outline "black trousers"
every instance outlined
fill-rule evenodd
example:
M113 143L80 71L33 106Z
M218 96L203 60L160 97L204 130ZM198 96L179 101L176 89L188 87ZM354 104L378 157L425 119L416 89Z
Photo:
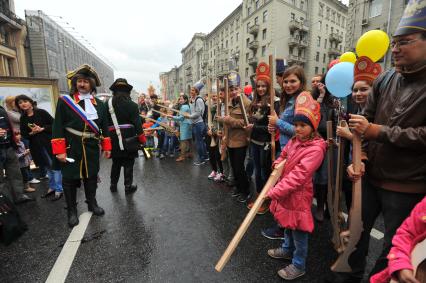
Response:
M112 158L112 165L110 178L111 180L111 184L115 184L115 186L118 182L120 177L121 167L124 167L124 185L125 187L129 187L132 185L133 181L133 169L135 161L135 157L122 157L118 158Z
M392 239L395 234L397 229L408 216L416 204L422 200L425 194L416 194L393 192L375 186L365 181L362 187L362 211L363 231L355 250L349 258L349 263L353 271L352 275L361 279L365 269L370 237L370 233L376 220L381 212L383 215L385 229L384 234L384 240L382 252L376 262L374 267L371 272L369 277L386 268L388 263L387 256L392 246Z
M245 147L235 148L229 148L228 146L228 151L232 169L234 174L236 188L238 192L242 194L248 195L250 194L249 183L244 164L247 149L246 145Z
M219 146L216 144L217 145L213 147L209 146L209 160L213 171L223 173L223 167L219 150Z

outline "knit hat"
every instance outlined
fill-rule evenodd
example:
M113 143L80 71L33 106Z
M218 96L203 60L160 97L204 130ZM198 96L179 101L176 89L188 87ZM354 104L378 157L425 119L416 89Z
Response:
M309 92L302 92L297 98L296 100L294 122L303 122L311 126L315 130L317 130L321 119L320 108L319 102L315 101Z
M360 56L355 63L354 72L354 80L355 82L360 81L366 81L370 84L374 83L373 82L381 72L382 71L381 67L378 63L374 63L371 59L365 56Z
M269 65L263 62L262 62L258 64L256 71L256 81L260 81L259 80L267 82L269 85L271 84L270 71Z

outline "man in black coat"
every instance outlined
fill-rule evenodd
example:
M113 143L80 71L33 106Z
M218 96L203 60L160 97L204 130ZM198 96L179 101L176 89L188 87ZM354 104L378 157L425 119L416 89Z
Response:
M111 85L110 89L113 93L113 97L108 101L109 115L109 130L112 141L112 155L111 182L110 188L111 192L117 192L117 185L120 175L121 167L124 167L124 179L125 193L128 194L135 192L138 186L133 185L133 168L136 156L138 156L137 147L131 145L131 143L145 143L146 139L143 133L141 119L138 109L138 105L131 100L130 93L133 87L127 83L126 79L119 78Z

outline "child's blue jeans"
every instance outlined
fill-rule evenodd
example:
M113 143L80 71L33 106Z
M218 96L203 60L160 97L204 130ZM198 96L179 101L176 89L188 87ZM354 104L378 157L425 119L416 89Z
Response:
M292 264L297 268L304 271L305 269L306 260L308 252L308 232L296 230L285 229L284 236L285 234L284 240L282 244L283 251L293 254Z

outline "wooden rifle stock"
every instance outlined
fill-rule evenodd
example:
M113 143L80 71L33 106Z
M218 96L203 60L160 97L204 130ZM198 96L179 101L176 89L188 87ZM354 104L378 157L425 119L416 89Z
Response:
M239 243L251 224L264 201L264 198L269 190L275 186L281 175L285 166L286 160L284 160L276 165L270 176L267 181L262 190L258 196L253 206L250 210L232 239L227 248L217 263L215 267L216 271L221 272L229 260Z
M246 110L244 104L243 95L241 92L238 97L239 99L240 108L242 112L244 123L245 126L248 126L249 122Z
M223 161L225 160L227 155L226 156L227 148L229 131L228 127L224 122L223 124L223 134L221 148L222 149L221 154L221 161ZM225 96L225 100L224 104L225 110L225 117L229 115L229 96L228 79L226 78L224 78Z
M333 125L332 121L327 121L326 123L327 141L328 145L327 152L327 178L328 182L327 193L327 202L329 210L331 222L333 229L336 230L337 228L337 223L335 223L335 211L333 205L335 195L334 180L334 144L329 144L333 139ZM335 248L338 246L340 236L336 240L333 233L332 242ZM324 208L319 208L322 209Z
M362 184L361 186L362 181L360 177L358 180L353 181L352 190L352 202L349 217L349 241L336 261L332 266L331 270L335 272L352 272L352 268L350 266L348 261L350 256L356 248L356 244L357 244L361 236L363 230L362 215ZM360 135L354 132L353 135L353 168L355 173L360 173L361 167L361 140Z
M168 110L172 111L178 114L180 114L180 110L174 109L164 105L160 104L155 104L162 108L164 108ZM159 112L153 109L150 110L160 113Z
M213 135L214 130L212 118L212 114L211 110L212 106L212 86L211 79L208 79L207 83L208 95L208 101L207 99L208 106L208 119L207 123L208 125L208 129L212 132L210 144L211 147L215 147L216 145L216 140L214 134Z
M274 77L273 66L273 56L269 54L269 61L270 75L271 83L269 87L270 97L270 115L276 115L274 106L275 100L275 90L273 86ZM275 161L276 146L275 143L275 133L271 133L271 161Z
M165 123L157 121L154 119L148 117L144 115L140 114L140 116L146 120L156 123L163 127L165 131L170 132L172 134L176 135L178 138L179 132L177 130L171 127Z

